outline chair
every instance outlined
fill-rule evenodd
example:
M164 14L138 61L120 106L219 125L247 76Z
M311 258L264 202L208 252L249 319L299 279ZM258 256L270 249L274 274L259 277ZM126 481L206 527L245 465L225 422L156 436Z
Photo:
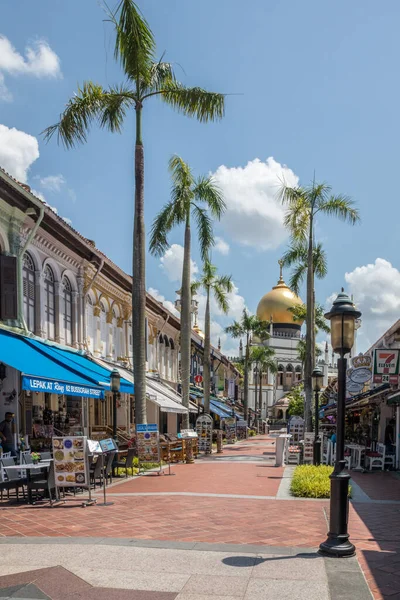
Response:
M25 478L21 478L16 471L8 469L4 466L4 471L6 475L7 479L0 482L1 502L3 499L3 491L7 489L7 496L9 499L9 493L10 489L15 489L16 493L17 502L19 502L19 489L22 488L23 492L23 496L25 499L25 493L24 486L27 482Z
M30 491L40 492L40 490L49 495L50 505L52 506L53 503L52 492L53 489L56 497L56 488L55 481L54 468L50 467L49 469L46 469L45 473L41 473L42 477L33 480L28 482L28 486Z
M133 464L136 452L132 447L131 449L129 449L125 460L118 461L118 460L114 462L113 467L115 469L121 468L125 468L125 476L127 479L128 475L128 469L133 469Z
M91 484L93 484L95 490L96 486L96 480L99 480L99 485L101 486L102 485L103 475L102 460L103 460L101 455L98 455L96 462L92 465L91 464L90 472L90 476Z
M384 461L385 466L386 468L386 466L395 468L396 457L395 453L391 452L389 453L385 452L385 463Z
M2 453L0 458L10 458L11 456L11 452L4 452Z
M376 446L376 450L367 451L365 455L365 465L371 472L373 468L378 468L384 471L386 448L384 444L378 443Z
M326 465L330 465L330 460L332 448L332 442L326 437L328 436L323 435L322 437L322 441L321 445L322 449L322 463Z
M350 469L351 465L351 453L349 450L345 449L344 456L345 465L346 469ZM334 465L336 461L336 445L335 443L331 456L331 460L332 460L331 464Z
M113 463L116 453L117 452L113 451L107 454L107 459L105 462L105 470L106 484L108 479L109 477L110 479L110 483L112 483L113 469Z
M42 460L50 460L52 457L51 452L40 452L41 461Z

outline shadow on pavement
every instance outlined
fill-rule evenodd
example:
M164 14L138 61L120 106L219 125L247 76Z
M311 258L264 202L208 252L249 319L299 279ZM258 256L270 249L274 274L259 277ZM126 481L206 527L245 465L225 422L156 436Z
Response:
M307 559L315 559L321 557L315 552L311 553L298 553L294 555L277 555L273 557L265 558L260 557L240 556L225 557L222 562L228 566L239 567L244 567L255 566L262 563L267 562L290 559L298 558ZM266 547L266 553L268 553L268 549Z

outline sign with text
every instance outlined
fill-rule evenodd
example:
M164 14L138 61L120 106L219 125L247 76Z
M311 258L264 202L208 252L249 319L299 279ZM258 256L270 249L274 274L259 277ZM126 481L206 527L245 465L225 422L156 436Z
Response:
M138 424L136 427L136 435L138 458L140 462L160 462L160 455L159 432L157 424Z
M236 438L236 417L228 417L224 419L224 420L226 436L226 442L229 443L234 443Z
M116 450L116 448L115 441L111 438L106 438L108 439L103 439L99 441L100 446L103 453L114 451Z
M54 466L55 474L55 482L58 487L86 487L90 485L87 458L87 438L83 436L68 436L66 437L53 437L52 441L53 447Z
M397 384L399 377L399 362L400 354L399 350L381 349L376 349L374 352L373 383L384 383Z
M53 394L84 397L90 397L102 399L104 398L104 390L100 388L86 386L41 378L24 375L22 379L22 389Z
M245 420L238 420L236 424L236 435L238 440L242 440L247 438L247 432L248 428L247 423Z
M198 447L199 451L211 454L212 450L212 439L213 421L209 414L205 414L199 416L196 421L196 430L198 437Z

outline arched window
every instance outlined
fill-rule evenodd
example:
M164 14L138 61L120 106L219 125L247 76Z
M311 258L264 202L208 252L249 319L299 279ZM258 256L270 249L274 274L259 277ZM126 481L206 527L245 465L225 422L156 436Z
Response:
M46 334L48 339L53 340L55 337L55 291L54 274L50 266L47 265L44 272L45 279L44 280L44 290L45 310Z
M284 368L282 364L280 364L278 365L277 382L277 386L279 387L283 386L283 376Z
M72 287L70 282L68 278L64 277L63 283L64 287L64 337L66 345L72 345Z
M292 364L288 364L286 369L288 373L289 372L293 372L293 366Z
M35 291L35 267L31 255L26 252L23 259L23 292L24 312L24 316L27 327L31 332L35 332L35 304L36 300Z

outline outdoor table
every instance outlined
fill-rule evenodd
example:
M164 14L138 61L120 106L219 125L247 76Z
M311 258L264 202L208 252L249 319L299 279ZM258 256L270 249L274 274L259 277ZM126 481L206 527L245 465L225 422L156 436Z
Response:
M7 470L22 471L27 471L27 480L28 502L29 504L33 504L32 493L30 489L29 484L31 480L31 471L38 468L44 468L49 469L53 460L54 459L47 459L44 461L42 461L35 464L32 463L28 464L18 465L6 467Z
M356 466L352 466L352 470L359 471L363 471L363 467L361 466L361 462L362 452L366 452L366 448L367 447L356 444L346 444L346 448L348 448L351 452L351 464L354 465L354 462ZM354 456L354 461L353 459Z

